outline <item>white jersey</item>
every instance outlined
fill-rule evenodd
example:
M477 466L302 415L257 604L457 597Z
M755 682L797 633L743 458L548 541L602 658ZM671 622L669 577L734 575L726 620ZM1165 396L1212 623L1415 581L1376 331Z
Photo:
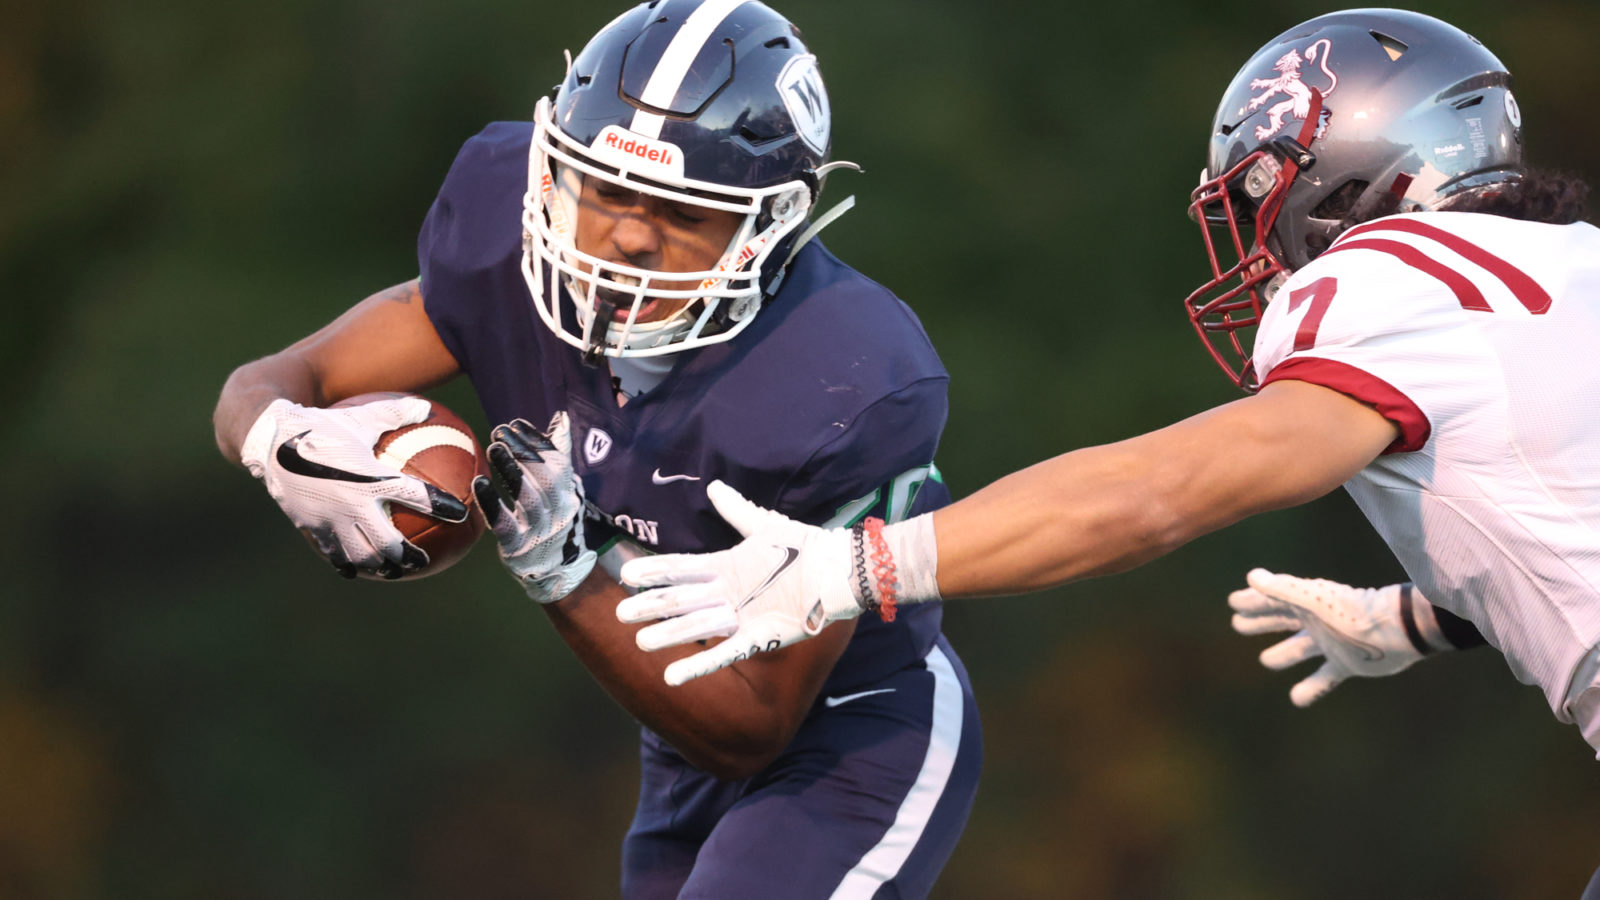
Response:
M1600 230L1584 223L1556 226L1481 214L1437 212L1384 218L1350 229L1314 262L1293 275L1268 306L1256 337L1255 360L1263 384L1287 378L1321 384L1373 406L1401 430L1396 443L1345 486L1428 600L1474 623L1522 681L1540 686L1559 720L1572 721L1574 702L1595 680L1596 647L1600 642ZM1593 743L1600 720L1579 723Z

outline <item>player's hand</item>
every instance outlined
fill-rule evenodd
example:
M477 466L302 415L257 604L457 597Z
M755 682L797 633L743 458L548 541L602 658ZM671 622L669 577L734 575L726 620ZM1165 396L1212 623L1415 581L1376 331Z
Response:
M1294 685L1289 694L1295 706L1308 707L1348 677L1380 677L1398 673L1423 657L1407 633L1401 607L1402 585L1360 590L1332 581L1303 579L1256 568L1247 573L1249 588L1233 592L1229 598L1234 630L1244 635L1294 632L1290 637L1260 652L1260 662L1269 669L1279 670L1321 657L1326 659L1313 674Z
M489 479L481 476L473 481L473 491L498 542L501 559L531 598L541 603L553 603L565 597L588 577L596 562L596 554L585 547L581 518L584 506L583 485L572 465L570 427L565 411L553 415L548 430L541 430L521 418L494 428L487 454L491 467L506 486L513 503L506 506Z
M376 458L373 449L382 433L426 420L431 405L423 398L406 397L349 407L326 409L303 406L278 398L263 411L245 437L240 461L260 480L291 521L308 534L317 548L345 578L354 578L359 570L394 579L427 565L428 554L404 539L390 518L388 504L397 503L444 521L462 522L469 510L459 499Z
M727 640L667 666L664 680L675 687L755 654L774 650L818 634L828 623L857 616L863 611L851 587L849 532L808 526L753 504L724 482L712 481L706 491L716 510L747 539L729 550L706 554L656 555L627 561L619 573L624 584L636 587L657 586L620 602L616 614L624 624L664 619L637 632L638 647L649 651L725 635Z

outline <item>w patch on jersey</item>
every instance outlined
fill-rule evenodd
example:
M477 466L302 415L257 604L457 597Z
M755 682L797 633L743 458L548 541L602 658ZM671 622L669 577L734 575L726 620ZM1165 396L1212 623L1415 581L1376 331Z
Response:
M604 431L598 428L591 428L586 436L583 447L586 461L591 465L599 463L608 455L613 444L612 438Z
M778 75L777 87L799 135L812 150L818 153L825 152L829 142L831 127L831 114L827 96L814 55L809 54L792 58Z

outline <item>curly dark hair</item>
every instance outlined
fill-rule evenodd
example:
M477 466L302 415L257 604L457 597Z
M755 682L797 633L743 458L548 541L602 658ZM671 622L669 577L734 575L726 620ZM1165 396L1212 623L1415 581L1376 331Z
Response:
M1549 170L1531 170L1516 181L1463 193L1445 202L1439 210L1491 214L1520 220L1553 224L1570 224L1587 218L1587 197L1591 188L1582 178L1574 174ZM1397 213L1402 196L1391 191L1367 192L1368 182L1351 180L1326 197L1313 213L1314 217L1340 220L1334 237L1359 224ZM1315 257L1331 245L1333 238L1315 234L1306 239Z
M1440 209L1451 211L1487 213L1520 220L1553 224L1570 224L1587 218L1587 198L1591 187L1576 174L1547 170L1531 170L1520 179L1493 190L1471 192L1446 202Z

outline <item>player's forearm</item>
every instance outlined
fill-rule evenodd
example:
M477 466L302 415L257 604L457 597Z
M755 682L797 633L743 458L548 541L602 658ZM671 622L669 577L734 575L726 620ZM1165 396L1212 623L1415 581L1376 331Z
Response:
M214 416L217 444L225 457L237 461L239 448L257 416L275 399L284 398L302 405L322 406L361 393L380 391L422 392L458 374L459 366L436 332L423 304L418 282L414 279L373 294L325 326L278 353L247 363L232 374L223 390Z
M1397 436L1396 428L1373 409L1321 386L1289 381L1269 385L1258 395L1206 411L1162 429L1113 444L1071 452L1028 468L934 514L940 592L947 597L1021 592L1128 569L1162 555L1191 540L1255 514L1308 502L1336 488L1377 457Z
M321 405L319 385L312 369L293 353L283 352L245 364L232 373L223 387L213 414L215 437L220 452L228 461L238 464L241 447L249 430L264 409L276 399L282 398L304 405Z
M681 687L667 687L663 675L666 665L700 647L683 648L673 652L644 653L635 645L634 627L620 624L614 609L627 592L598 571L568 598L544 607L559 635L600 684L627 711L678 750L693 765L724 778L742 777L762 768L790 741L801 719L804 704L792 703L759 688L740 667L733 667ZM820 682L809 691L813 698Z
M1048 460L1007 477L952 506L933 514L938 547L940 593L947 597L1028 592L1081 578L1123 571L1160 556L1204 532L1225 524L1224 517L1194 515L1198 504L1184 489L1180 470L1154 464L1134 447L1119 444L1079 450Z

